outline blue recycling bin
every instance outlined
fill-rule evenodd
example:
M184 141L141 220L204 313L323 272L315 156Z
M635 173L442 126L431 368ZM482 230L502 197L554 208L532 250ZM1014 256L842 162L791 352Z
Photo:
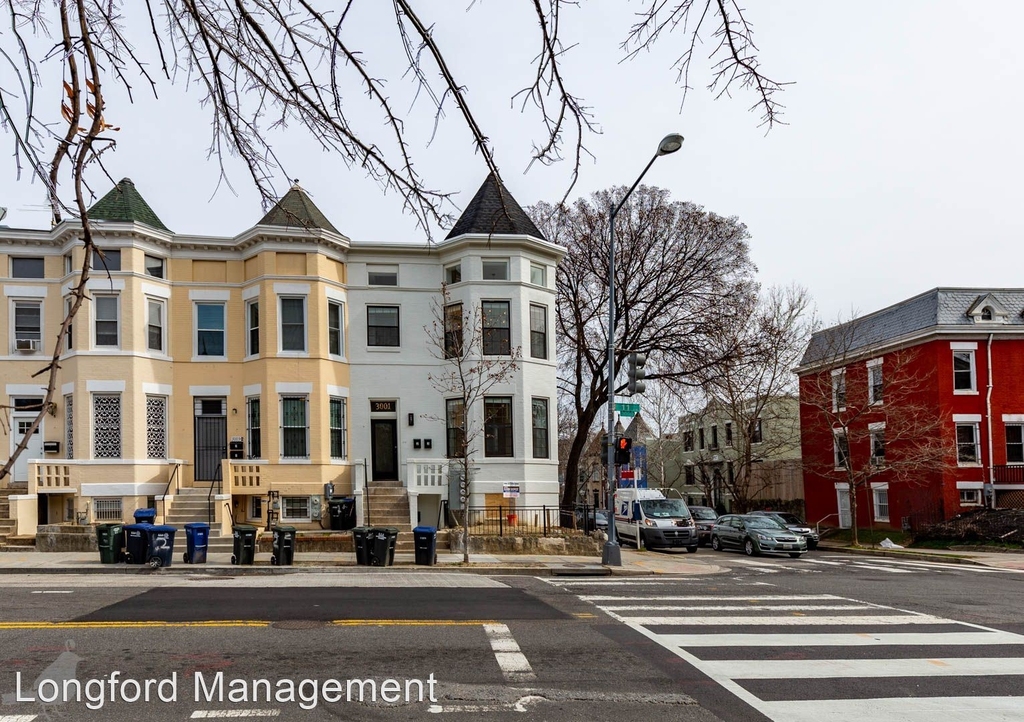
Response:
M134 512L134 519L136 524L154 524L156 517L156 509L152 508L146 508L144 509L139 509Z
M150 566L154 568L171 566L173 559L173 547L176 528L172 526L162 525L148 525L148 545L146 561Z
M437 561L436 545L437 531L435 527L427 526L419 526L413 529L414 538L415 558L416 565L434 566Z
M125 545L125 562L129 564L145 564L147 560L147 556L149 547L149 530L152 525L148 524L132 524L123 526L124 541Z
M209 523L196 522L184 524L186 539L186 550L183 556L183 561L187 564L206 564L210 531Z

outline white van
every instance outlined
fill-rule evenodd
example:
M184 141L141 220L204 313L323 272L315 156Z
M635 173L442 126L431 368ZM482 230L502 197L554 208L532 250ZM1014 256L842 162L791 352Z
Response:
M667 547L685 547L689 553L697 552L698 536L694 520L683 498L667 498L660 490L639 488L618 488L615 493L615 527L618 538L630 541L639 548L641 541L646 548Z

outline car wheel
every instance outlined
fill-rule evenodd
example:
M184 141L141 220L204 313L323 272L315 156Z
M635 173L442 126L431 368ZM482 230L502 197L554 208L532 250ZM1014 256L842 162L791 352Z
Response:
M788 555L792 558L800 558L802 554L802 552L792 552Z
M231 565L236 565L238 564L238 560L236 555L232 554L230 561Z
M808 550L816 550L818 545L818 543L816 542L812 542L808 544Z
M690 553L696 553L699 547L695 546L689 546L691 547L687 547L687 552Z
M158 557L152 557L148 562L150 569L156 569L162 567L162 560Z
M753 540L748 538L744 544L744 553L748 556L755 556L759 554L759 550Z
M718 536L712 536L711 541L711 546L712 550L716 551L721 551L722 549L720 540Z

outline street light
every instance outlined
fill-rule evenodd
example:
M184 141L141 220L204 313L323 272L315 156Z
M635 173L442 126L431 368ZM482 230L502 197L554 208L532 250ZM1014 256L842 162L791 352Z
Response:
M615 265L615 221L617 214L654 163L659 157L673 153L680 149L684 140L683 136L673 133L662 139L655 154L648 163L632 186L628 190L618 204L611 203L609 215L609 288L608 311L608 368L607 457L609 461L607 468L607 498L609 522L608 529L608 540L603 548L602 563L611 566L621 566L621 548L616 538L615 527L615 511L613 503L615 476L614 458L615 346L615 301L614 297Z

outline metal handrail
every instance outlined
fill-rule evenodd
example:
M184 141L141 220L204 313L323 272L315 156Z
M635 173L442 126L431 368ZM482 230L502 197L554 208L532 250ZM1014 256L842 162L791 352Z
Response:
M214 483L211 482L207 500L208 512L208 522L212 527L214 517L213 508L213 498ZM216 483L219 495L222 482L222 472L223 462L217 465L214 482Z
M178 491L177 477L181 464L180 462L175 462L174 468L166 485L161 500L163 506L162 510L163 512L162 516L166 517L166 497L170 489L171 483L175 482L175 492Z
M838 516L838 513L833 513L824 517L816 522L815 527L816 533L820 536L820 523L834 516Z
M363 522L365 526L370 526L370 498L368 486L368 477L365 457L362 461L364 488L363 500L364 508L364 518Z

